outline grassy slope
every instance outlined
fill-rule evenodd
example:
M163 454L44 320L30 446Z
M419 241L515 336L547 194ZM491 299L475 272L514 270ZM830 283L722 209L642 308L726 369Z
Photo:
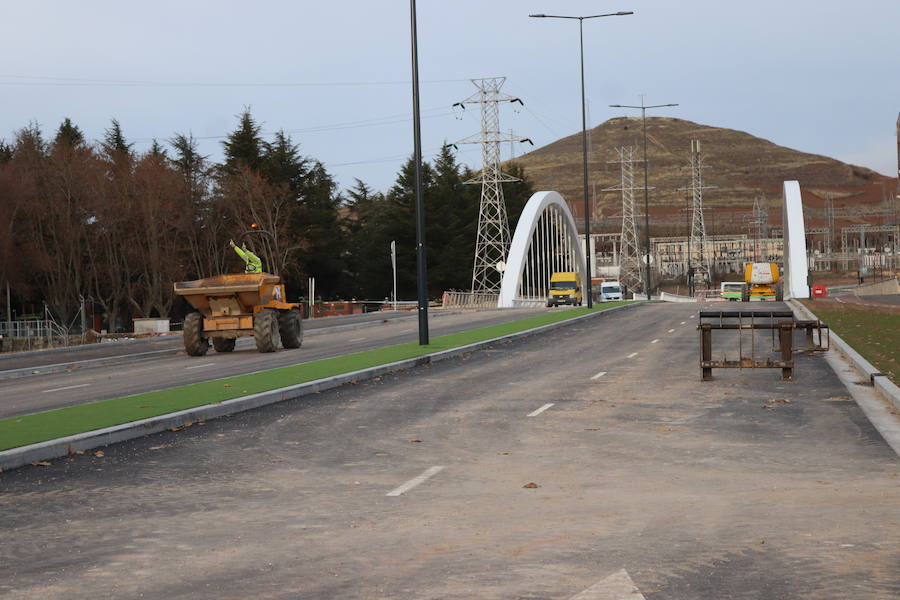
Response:
M442 351L569 319L623 304L622 302L600 304L593 309L581 308L544 314L511 322L433 338L428 346L420 346L413 342L244 375L204 382L16 417L0 419L0 451L12 448L143 419L315 380Z
M827 325L866 359L882 372L889 374L894 382L900 382L900 313L875 312L845 304L835 308L822 302L803 302L807 307L814 312L819 319Z

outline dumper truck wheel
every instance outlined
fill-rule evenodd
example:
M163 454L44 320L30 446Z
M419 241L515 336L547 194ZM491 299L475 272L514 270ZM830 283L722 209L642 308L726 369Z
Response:
M257 313L254 319L254 336L257 348L259 352L275 352L279 341L279 331L277 313L271 309L266 309Z
M292 349L301 347L303 334L302 327L302 322L299 311L296 309L285 311L281 311L278 316L279 324L279 329L282 345L286 349Z
M203 322L202 315L198 312L192 312L185 316L183 328L183 341L185 349L188 355L193 356L203 356L207 354L209 347L209 341L205 338L201 337L202 326Z
M234 338L229 338L213 337L212 340L212 344L217 353L222 353L231 352L234 350L236 341Z

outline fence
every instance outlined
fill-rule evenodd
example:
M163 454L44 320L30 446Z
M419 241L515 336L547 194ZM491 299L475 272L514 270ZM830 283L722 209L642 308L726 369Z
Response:
M30 320L0 321L0 332L5 342L3 346L4 351L13 350L27 350L60 346L69 346L73 341L73 337L62 327L52 320Z
M499 300L499 294L460 292L452 291L443 293L442 300L442 308L461 308L465 309L488 308L496 308Z

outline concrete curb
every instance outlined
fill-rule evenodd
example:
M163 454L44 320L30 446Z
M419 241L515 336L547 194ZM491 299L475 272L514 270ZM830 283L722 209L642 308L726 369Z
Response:
M499 342L517 339L577 323L585 319L604 315L640 304L632 303L577 317L452 349L287 387L233 399L216 404L211 404L106 428L11 449L0 452L0 471L16 468L37 461L52 459L103 446L140 437L203 420L208 420L298 398L310 394L337 387L349 382L370 379L390 372L404 370L459 356Z
M900 388L884 375L856 351L835 332L829 331L831 345L839 352L858 370L870 379L876 390L900 411ZM789 300L788 303L791 308L804 319L819 319L808 308L795 300Z

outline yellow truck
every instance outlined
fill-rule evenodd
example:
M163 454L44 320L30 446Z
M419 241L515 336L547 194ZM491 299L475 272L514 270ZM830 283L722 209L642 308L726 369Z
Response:
M774 300L779 301L783 300L783 284L781 283L779 270L776 263L746 263L745 268L745 286L742 292L742 300L747 301L754 298L762 300Z
M582 290L580 280L578 274L574 272L555 272L550 276L550 281L547 305L549 307L557 306L561 304L568 304L579 306L582 304Z

